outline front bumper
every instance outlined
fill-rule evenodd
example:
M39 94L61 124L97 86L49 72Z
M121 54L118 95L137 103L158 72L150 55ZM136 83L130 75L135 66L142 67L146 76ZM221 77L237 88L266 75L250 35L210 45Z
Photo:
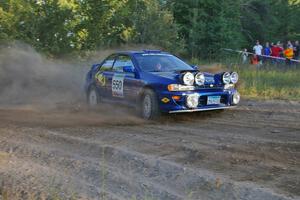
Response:
M233 88L228 90L220 89L209 89L192 91L182 92L176 92L164 91L158 94L160 110L163 112L168 113L196 112L201 111L216 110L232 108L236 106L233 102L233 95L238 92ZM198 94L199 96L199 102L197 107L195 108L189 108L186 103L186 97L192 94ZM207 105L207 100L208 96L220 96L220 103L218 104L211 105ZM174 96L178 98L174 100Z
M220 110L232 108L237 107L235 106L221 106L217 107L205 108L195 109L179 110L169 111L169 113L177 113L192 112L204 111L215 110Z

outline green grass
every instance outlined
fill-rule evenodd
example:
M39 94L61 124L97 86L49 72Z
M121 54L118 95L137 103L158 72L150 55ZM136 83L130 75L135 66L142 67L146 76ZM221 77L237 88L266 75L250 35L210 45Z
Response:
M252 98L267 99L277 99L296 100L300 100L300 69L286 69L284 70L276 68L270 68L258 69L252 68L248 66L241 67L233 67L239 73L240 79L238 86L239 92L240 90L241 95Z
M257 67L253 65L244 65L236 64L239 62L225 62L228 64L217 64L219 63L199 65L201 70L210 72L215 73L222 71L237 71L239 74L239 81L237 85L238 91L241 93L242 97L260 99L272 99L293 100L300 101L300 65L296 66L288 66L284 65L280 66L273 65Z

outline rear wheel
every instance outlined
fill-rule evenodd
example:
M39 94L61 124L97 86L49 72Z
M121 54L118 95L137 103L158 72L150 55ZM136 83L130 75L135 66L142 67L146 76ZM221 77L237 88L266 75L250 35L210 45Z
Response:
M160 114L157 97L156 95L152 90L148 89L143 93L141 105L141 114L143 118L148 120L149 119L157 119L160 115Z
M93 86L92 86L89 91L87 95L87 102L90 107L96 107L97 105L100 101L100 97L95 87Z

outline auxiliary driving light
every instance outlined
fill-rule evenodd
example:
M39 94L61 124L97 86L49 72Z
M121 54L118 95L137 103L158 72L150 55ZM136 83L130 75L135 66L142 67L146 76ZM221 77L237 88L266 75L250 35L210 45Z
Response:
M205 77L203 73L200 72L196 74L195 77L195 83L200 86L203 85L204 85L205 79Z
M191 95L187 95L186 99L186 103L187 107L192 108L194 108L198 107L199 101L199 95L197 94L189 94Z
M225 84L229 84L231 81L231 74L229 72L225 72L222 77L223 83Z
M238 81L239 77L237 72L232 72L230 76L231 83L236 84Z
M190 86L194 84L194 79L195 79L193 74L191 72L187 72L183 75L182 79L184 84Z

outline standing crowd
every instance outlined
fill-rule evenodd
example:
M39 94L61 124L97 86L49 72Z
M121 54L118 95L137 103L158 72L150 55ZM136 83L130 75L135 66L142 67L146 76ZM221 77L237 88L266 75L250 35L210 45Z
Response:
M266 42L265 46L262 46L259 41L255 41L257 42L253 48L253 53L250 60L251 64L255 64L258 65L263 63L264 62L280 63L280 62L284 61L288 64L292 64L291 59L298 60L300 59L300 50L299 41L295 41L293 44L291 41L286 41L288 42L284 44L280 42L274 43L272 43ZM242 54L243 62L246 63L248 59L249 54L246 48L245 48Z

